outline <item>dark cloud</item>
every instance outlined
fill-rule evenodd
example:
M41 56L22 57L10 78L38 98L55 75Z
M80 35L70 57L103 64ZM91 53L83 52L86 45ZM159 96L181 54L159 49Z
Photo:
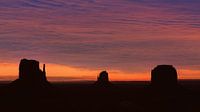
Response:
M159 0L126 0L108 1L104 0L100 1L90 0L65 0L67 1L59 0L21 0L17 1L13 0L0 0L0 46L1 60L10 60L17 61L21 58L24 57L36 58L48 62L88 68L108 67L126 71L142 71L157 64L164 64L162 63L173 64L179 66L186 66L193 65L199 66L200 54L197 49L200 47L198 36L199 36L200 20L199 21L200 14L199 1L195 0Z

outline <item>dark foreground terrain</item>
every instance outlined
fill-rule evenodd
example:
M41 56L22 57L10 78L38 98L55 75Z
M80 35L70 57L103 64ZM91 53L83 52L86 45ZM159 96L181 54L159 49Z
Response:
M113 82L113 85L106 87L98 87L92 84L94 82L82 83L52 83L52 88L42 89L34 89L32 88L28 89L24 89L14 88L2 83L0 87L0 111L3 112L11 111L16 112L28 112L32 111L37 112L46 112L50 111L55 112L63 112L61 111L70 112L200 112L200 81L194 81L180 81L179 84L181 86L174 89L156 89L149 86L149 82Z

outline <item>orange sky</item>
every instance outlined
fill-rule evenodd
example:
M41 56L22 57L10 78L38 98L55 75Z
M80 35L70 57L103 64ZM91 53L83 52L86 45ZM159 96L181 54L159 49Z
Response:
M47 76L50 81L76 81L92 80L95 81L98 75L101 70L92 70L74 67L71 67L63 65L53 64L48 63L46 64ZM111 81L142 81L146 80L146 81L150 80L150 69L148 72L140 73L127 73L117 70L108 70L109 74L109 77ZM0 66L0 74L2 74L0 80L13 80L17 78L18 76L18 64L14 63L1 63ZM200 75L200 70L195 70L179 69L178 72L179 79L198 79L200 78L199 73Z
M109 71L111 80L150 80L150 70L157 65L164 64L174 65L178 70L180 79L200 79L200 43L200 1L194 0L107 0L46 0L0 0L0 80L12 80L16 78L18 73L18 66L19 60L23 58L34 59L47 64L48 76L50 80L95 80L100 71L105 69Z

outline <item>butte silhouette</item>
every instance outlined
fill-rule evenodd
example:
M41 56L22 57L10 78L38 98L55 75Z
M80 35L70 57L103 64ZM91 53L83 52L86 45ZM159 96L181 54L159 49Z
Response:
M168 87L175 87L177 86L178 78L176 69L171 65L158 65L158 66L154 68L151 72L151 85L154 87L161 87L159 88L165 87L163 88Z
M109 86L111 84L109 80L108 72L106 71L102 71L97 78L97 81L94 83L98 86L102 86L100 87Z
M19 67L19 78L11 83L11 85L18 87L39 88L48 87L50 84L47 80L46 76L45 65L44 63L43 68L43 72L39 67L39 61L33 60L22 59L20 62Z

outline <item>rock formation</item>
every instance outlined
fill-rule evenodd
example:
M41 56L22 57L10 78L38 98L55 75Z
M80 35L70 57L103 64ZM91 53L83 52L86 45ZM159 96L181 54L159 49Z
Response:
M177 76L177 72L175 68L171 65L158 65L158 66L154 68L151 72L151 85L155 87L175 87L177 84L178 79Z
M13 81L12 85L24 87L45 87L49 85L49 83L46 78L45 63L43 66L43 72L39 67L39 62L35 60L31 60L23 59L20 61L19 68L19 78L17 80Z
M95 84L101 86L106 86L110 85L108 73L107 71L102 71L97 78L97 80Z

